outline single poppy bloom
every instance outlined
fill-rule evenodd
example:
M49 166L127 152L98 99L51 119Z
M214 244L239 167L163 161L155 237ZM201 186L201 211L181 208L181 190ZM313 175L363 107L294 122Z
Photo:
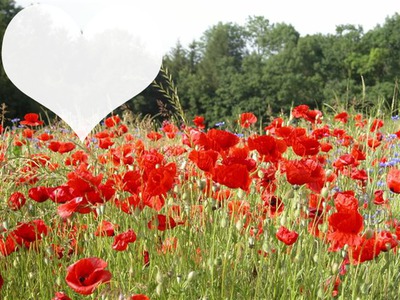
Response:
M107 262L99 258L93 257L91 258L86 258L79 260L67 268L67 274L65 279L69 287L73 289L76 292L82 295L91 295L94 291L100 284L110 282L112 275L109 271L104 269L107 267Z
M303 156L317 155L319 153L320 149L320 144L317 139L308 137L304 135L303 136L297 137L292 144L292 148L296 155Z
M157 229L161 231L164 231L168 229L172 229L178 225L172 217L168 217L164 215L160 214L156 215L158 216L153 217L151 221L148 222L148 228L151 229Z
M281 226L277 232L276 235L277 239L281 241L287 245L291 245L295 243L296 242L298 237L298 233L294 231L290 231L290 230L283 226Z
M52 139L53 139L53 135L51 135L47 133L42 133L42 134L38 136L38 139L42 141L48 141Z
M105 118L105 123L106 127L110 128L113 127L121 122L121 120L119 116L117 115L113 116L112 116L106 119Z
M213 150L200 150L198 151L194 150L189 154L188 158L197 165L198 168L206 172L208 172L212 173L214 169L217 160L219 156L219 153Z
M346 111L344 111L334 116L334 120L339 122L346 123L348 122L349 115L348 114Z
M392 192L396 193L400 193L400 170L396 168L391 168L388 173L386 181L389 188Z
M35 131L29 128L27 128L23 130L22 135L25 138L30 139L32 138Z
M25 205L26 201L25 195L19 192L15 192L9 197L8 201L8 205L11 209L15 211L20 209Z
M240 188L245 191L248 191L251 181L248 170L246 166L242 164L233 164L228 166L224 165L219 165L215 168L215 172L213 178L217 182L226 186L233 189Z
M387 230L381 230L376 236L376 241L379 247L380 251L385 252L389 251L391 249L395 248L398 244L398 240L396 236L389 231Z
M36 126L42 125L44 122L40 120L39 119L39 115L35 113L29 113L24 116L24 120L20 121L20 123L21 125Z
M57 208L57 212L59 216L63 219L66 219L70 217L76 212L78 212L82 214L86 214L92 212L92 209L89 204L84 198L80 197L76 197L64 203L59 205Z
M112 247L115 250L119 251L123 251L127 249L129 243L132 243L136 241L136 236L135 232L131 229L129 229L129 230L114 237L114 241Z
M267 135L260 136L253 136L248 139L248 144L249 150L256 150L259 154L263 156L263 161L270 162L275 162L280 160L283 153L287 150L287 145L285 141L280 139L275 139L274 137Z
M204 117L200 116L195 116L195 119L194 117L193 122L197 128L201 130L205 128L204 119Z
M157 141L162 138L162 135L160 133L153 131L152 131L147 134L147 138L153 141Z
M28 197L37 202L43 202L50 198L49 192L49 188L42 186L37 186L39 187L34 187L29 189L28 193Z
M42 239L42 236L46 236L48 233L49 229L43 220L40 219L36 219L32 221L27 223L19 223L17 227L13 232L13 233L21 238L26 241L31 242Z
M263 204L262 209L263 213L268 215L268 216L273 218L274 217L280 215L283 211L285 206L283 201L278 197L277 196L267 192L263 192L262 195Z
M382 127L383 127L384 123L384 121L380 119L374 119L372 123L370 128L370 132L372 132L376 131Z
M242 113L240 116L240 124L242 128L249 128L249 127L257 122L257 117L252 113L248 112L246 113Z
M364 237L362 237L362 242L358 245L349 248L348 250L349 256L353 259L350 259L350 262L355 265L363 262L372 260L380 254L381 250L378 243L377 242L375 237L368 239Z
M65 143L60 143L60 145L57 151L58 152L62 154L65 153L69 152L75 149L75 144L74 144L71 142L63 142Z
M317 161L313 159L302 159L300 160L287 161L285 164L285 169L287 180L290 184L295 185L300 185L307 184L308 188L317 193L319 193L323 187L325 183L326 177L325 172L321 164Z
M384 195L384 191L382 190L377 190L374 192L374 196L373 203L376 205L380 205L387 204L388 202L388 200L385 200L383 196Z
M178 239L175 237L167 237L163 242L161 246L161 251L164 255L165 254L169 252L173 252L177 249L178 243Z
M103 220L99 225L95 233L95 236L114 236L114 231L117 226L110 222L105 220Z
M148 251L146 250L144 251L143 252L143 258L144 266L148 266L150 263L150 256Z
M166 121L163 123L162 130L166 135L169 139L173 139L179 131L179 128L173 124Z
M212 149L219 152L222 151L226 151L240 142L240 138L238 137L234 134L224 130L214 129L212 129L207 132L206 136L208 139L209 144Z
M149 173L147 181L146 191L150 196L162 195L166 194L173 186L177 170L175 163L170 163L166 165L155 169L154 169Z
M102 149L107 149L113 145L115 143L109 138L111 137L105 137L107 138L103 138L99 139L99 147Z
M334 201L335 207L338 212L355 211L357 210L359 205L359 201L355 198L355 194L354 191L345 191L343 192L337 192L334 196Z
M346 243L350 246L357 246L361 243L362 239L359 235L363 228L363 218L361 214L357 211L346 211L344 212L340 212L334 213L330 216L328 220L330 233L328 233L327 238L332 244L330 248L331 251L336 251L342 248Z

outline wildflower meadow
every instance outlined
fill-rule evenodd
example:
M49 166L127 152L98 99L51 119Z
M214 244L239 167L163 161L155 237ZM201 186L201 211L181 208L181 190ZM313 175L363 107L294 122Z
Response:
M329 107L319 110L300 105L292 108L289 114L276 116L265 122L251 112L242 112L234 122L209 126L201 115L184 122L168 120L160 124L150 120L139 121L116 115L106 118L83 142L62 122L43 123L42 116L32 113L13 120L13 126L1 128L0 155L0 298L5 300L26 299L286 299L397 299L400 292L400 263L397 255L400 236L400 119L393 112L378 106L372 111L358 114L351 109L336 109Z

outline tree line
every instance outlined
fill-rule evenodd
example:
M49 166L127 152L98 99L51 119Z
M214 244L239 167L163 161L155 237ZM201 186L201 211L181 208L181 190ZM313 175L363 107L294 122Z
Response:
M188 118L201 115L211 124L217 122L237 118L238 114L247 111L255 113L261 120L268 120L272 114L288 111L293 105L306 104L313 108L320 108L325 104L346 107L351 105L360 108L372 106L382 98L387 105L397 107L398 80L400 73L400 15L396 12L393 16L387 17L384 23L367 32L360 26L350 25L338 25L334 34L317 34L301 36L292 25L281 23L272 23L263 16L251 16L243 26L233 23L219 23L207 29L199 40L195 40L185 48L178 42L163 59L163 68L168 70L177 88L181 105ZM165 93L160 92L159 86L167 87L169 83L162 71L156 78L157 85L153 84L124 105L136 114L157 116L161 119L168 116L168 111L176 108L171 103ZM27 112L41 112L44 108L18 90L8 79L1 63L0 86L0 102L5 103L10 116L21 117ZM20 9L13 0L0 0L0 33L2 38L7 25Z

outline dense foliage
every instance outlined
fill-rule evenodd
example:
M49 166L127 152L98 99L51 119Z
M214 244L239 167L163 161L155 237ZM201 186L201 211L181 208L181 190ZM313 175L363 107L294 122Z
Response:
M334 104L338 102L345 104L355 104L365 107L372 106L377 99L383 98L390 107L397 92L397 82L400 72L400 17L397 13L365 34L361 26L347 25L337 26L336 33L324 35L320 34L309 35L302 37L293 26L282 23L272 24L263 17L250 17L244 27L231 23L219 23L206 31L200 41L194 41L187 49L179 44L165 57L165 64L170 70L180 91L183 107L191 113L204 115L208 120L217 121L228 116L237 117L238 112L245 110L253 111L263 117L268 117L270 112L288 111L291 106L301 103L305 103L313 107L321 107L322 103Z

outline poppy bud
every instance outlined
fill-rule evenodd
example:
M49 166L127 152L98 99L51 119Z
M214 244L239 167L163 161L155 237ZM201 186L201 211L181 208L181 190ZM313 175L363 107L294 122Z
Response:
M364 235L366 239L370 239L374 237L374 232L373 230L369 228L369 229L366 230L365 235Z
M160 270L158 268L156 276L156 282L160 284L158 285L162 284L163 280L163 276Z
M339 267L337 263L333 263L331 267L332 274L336 274L338 270L338 266Z
M187 277L187 282L190 282L195 277L196 273L197 272L192 271L190 272L189 273Z
M240 231L243 229L243 222L240 220L238 220L235 225L237 230Z
M254 248L255 244L254 238L250 237L248 241L249 247L249 248L253 249L251 248Z
M327 187L323 187L321 190L321 197L326 198L328 197L329 193L329 189Z
M163 284L159 283L156 288L156 293L159 297L161 295L162 289L162 285Z

